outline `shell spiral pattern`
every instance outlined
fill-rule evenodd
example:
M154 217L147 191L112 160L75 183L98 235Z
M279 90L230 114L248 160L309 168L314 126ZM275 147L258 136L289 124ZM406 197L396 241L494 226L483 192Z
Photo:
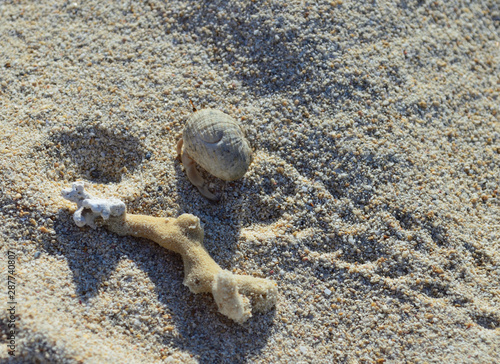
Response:
M196 112L188 119L183 134L184 149L194 161L211 174L221 179L228 181L232 181L241 178L246 172L252 160L252 151L244 135L239 123L234 119L228 115L220 111L212 109L204 109Z
M241 178L246 172L252 160L252 151L238 122L234 119L220 111L211 109L204 109L194 113L187 121L183 134L177 145L177 152L180 157L188 178L198 189L203 196L212 201L218 201L221 197L212 193L196 168L197 163L209 173L223 180L232 181Z

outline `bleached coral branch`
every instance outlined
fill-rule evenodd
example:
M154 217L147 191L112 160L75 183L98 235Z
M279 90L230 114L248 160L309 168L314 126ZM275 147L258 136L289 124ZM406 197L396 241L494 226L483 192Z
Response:
M104 220L108 220L112 216L120 216L126 213L126 206L121 200L115 199L103 199L94 197L85 191L83 182L75 182L70 189L64 189L61 193L62 197L72 202L77 203L78 210L74 213L73 218L77 226L82 227L86 225L95 228L96 226L95 221L98 217L102 217Z
M127 214L123 201L112 199L100 199L94 198L86 192L82 181L73 184L71 189L63 190L61 195L65 198L78 204L78 208L73 217L78 226L90 225L95 228L95 220L98 216L103 218L102 225L106 226L109 230L123 236L127 235L150 239L165 248L175 252L181 254L184 265L184 284L194 293L212 293L220 312L238 323L243 323L251 317L253 312L265 312L269 310L275 305L277 298L277 286L274 281L266 279L243 275L238 275L222 269L210 256L203 244L204 232L198 217L190 214L184 214L176 218L163 218L144 215Z

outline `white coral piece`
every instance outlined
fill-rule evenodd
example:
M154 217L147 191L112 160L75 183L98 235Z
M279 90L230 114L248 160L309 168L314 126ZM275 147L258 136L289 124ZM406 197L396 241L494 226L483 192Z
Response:
M84 182L79 181L73 183L71 188L62 190L61 194L63 198L76 203L78 208L74 214L73 218L77 226L82 227L86 225L96 229L95 219L101 216L104 220L108 220L111 216L120 216L126 213L125 203L118 199L107 199L95 198L85 191L85 187Z

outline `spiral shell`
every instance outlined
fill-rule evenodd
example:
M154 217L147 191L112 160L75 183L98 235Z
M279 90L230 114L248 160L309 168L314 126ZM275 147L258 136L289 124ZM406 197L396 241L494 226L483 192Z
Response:
M183 139L184 149L193 160L209 173L221 179L228 181L232 181L241 178L246 172L252 160L252 151L238 122L228 115L220 111L212 109L202 109L191 115L186 124L183 134Z

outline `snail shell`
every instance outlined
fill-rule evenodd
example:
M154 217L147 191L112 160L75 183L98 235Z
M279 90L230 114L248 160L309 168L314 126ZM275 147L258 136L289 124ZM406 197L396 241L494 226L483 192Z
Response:
M211 174L221 179L228 181L232 181L241 178L246 172L252 160L252 151L238 122L228 115L220 111L212 109L202 109L191 115L186 124L183 134L183 141L184 151L197 163L204 169Z

